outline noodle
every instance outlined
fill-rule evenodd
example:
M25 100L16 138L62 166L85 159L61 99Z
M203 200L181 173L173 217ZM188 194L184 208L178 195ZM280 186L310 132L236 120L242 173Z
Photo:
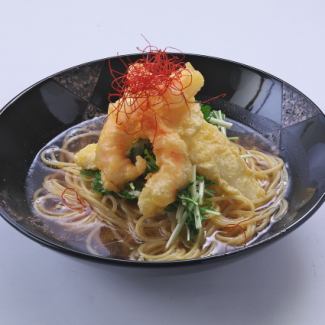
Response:
M45 177L41 188L34 192L33 206L37 215L45 220L53 222L66 230L83 238L88 252L95 255L106 255L128 259L158 261L193 259L216 254L220 247L225 247L229 250L245 245L256 239L259 233L283 216L287 208L287 203L284 198L288 177L283 161L279 158L254 149L246 149L237 144L231 144L237 147L248 169L250 169L265 192L263 197L252 201L237 191L223 183L214 187L215 193L212 199L213 207L221 214L209 216L204 222L193 241L188 241L185 226L179 237L167 249L166 244L176 226L176 219L175 212L166 212L154 217L146 217L141 214L137 205L126 200L110 194L102 195L92 190L92 178L80 174L81 168L73 161L74 153L88 143L97 141L100 132L85 128L79 129L78 133L65 137L61 148L49 148L40 153L40 160L47 166L54 169L52 173Z

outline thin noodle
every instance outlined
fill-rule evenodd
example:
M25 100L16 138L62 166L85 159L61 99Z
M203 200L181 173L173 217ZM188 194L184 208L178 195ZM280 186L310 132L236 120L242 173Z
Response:
M141 215L137 206L113 195L100 195L92 190L92 178L80 175L81 168L73 162L73 153L78 148L74 147L73 152L69 151L70 146L98 137L99 131L80 129L77 134L65 138L61 148L50 148L43 151L40 155L41 161L49 167L55 168L54 172L44 178L43 185L39 190L35 191L33 201L35 212L44 219L52 221L71 232L86 234L85 242L88 252L97 255L103 254L103 247L109 247L107 255L114 245L122 245L126 250L124 258L143 260L159 261L191 259L214 254L219 246L223 244L227 247L235 247L245 245L254 239L259 233L267 228L271 221L277 221L284 215L287 209L287 203L284 198L288 177L283 161L279 158L254 149L248 150L236 144L231 144L237 147L246 164L265 191L265 196L254 201L247 198L238 191L230 188L225 184L216 189L217 193L212 199L213 206L220 212L220 216L209 216L203 223L203 227L192 242L186 241L186 228L182 231L180 237L166 250L166 243L176 225L175 214L169 212L160 216L148 218ZM107 237L105 243L101 243L101 229L105 229ZM64 198L69 204L65 206L62 196L64 192Z

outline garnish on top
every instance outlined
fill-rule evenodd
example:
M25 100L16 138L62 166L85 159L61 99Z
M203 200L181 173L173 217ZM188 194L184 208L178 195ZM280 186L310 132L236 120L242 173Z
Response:
M121 73L117 71L110 64L110 71L114 79L111 87L115 90L108 96L111 100L119 96L118 100L109 104L108 117L102 130L98 143L92 147L92 157L96 157L93 165L101 172L95 184L100 193L100 185L104 191L113 192L120 196L124 194L125 198L137 197L140 211L145 217L152 217L163 212L166 207L178 200L186 213L188 220L194 220L195 229L200 229L200 223L207 213L213 214L213 209L199 203L195 204L198 197L194 190L178 194L191 184L205 184L209 180L238 190L251 199L259 198L264 192L247 168L238 151L234 149L226 135L226 129L231 126L221 111L214 111L208 104L201 105L194 97L203 86L204 79L201 73L188 62L184 63L181 56L170 54L158 49L152 49L127 67L126 71ZM150 151L146 148L139 152L132 146L145 140L151 143ZM75 155L75 161L90 161L82 158L82 151ZM193 178L193 167L205 181ZM83 151L89 156L87 146ZM78 164L82 167L88 169L84 164ZM224 97L224 93L216 97ZM134 154L130 156L132 149Z

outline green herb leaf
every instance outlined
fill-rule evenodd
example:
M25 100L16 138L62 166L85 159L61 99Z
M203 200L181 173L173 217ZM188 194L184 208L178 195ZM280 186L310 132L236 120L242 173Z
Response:
M229 137L227 138L231 141L234 141L235 142L239 140L239 137L237 136L232 136L234 137Z
M80 175L83 177L92 178L92 189L96 192L104 195L105 194L109 194L110 192L105 189L102 182L101 175L101 171L99 170L90 170L84 169L80 171Z
M133 200L138 198L141 191L145 183L144 178L140 178L133 182L128 183L123 190L117 193L110 191L106 190L103 185L101 175L101 171L99 170L81 170L80 173L82 176L92 178L92 187L93 191L99 193L103 195L116 195L122 198L129 200Z
M135 163L137 155L138 156L144 156L144 150L148 145L149 147L150 143L148 140L140 139L138 141L133 144L129 151L128 156L133 163Z
M210 121L208 120L210 120L213 109L210 105L205 104L201 104L201 111L203 114L204 119L208 122Z
M98 172L100 171L97 170L83 169L80 171L80 175L86 177L95 177Z
M126 187L121 191L117 193L118 196L125 199L129 200L133 200L138 198L140 194L140 190L137 189L135 184L133 182L129 182Z
M117 193L106 190L103 185L101 177L101 170L87 170L85 169L80 171L80 175L88 178L92 178L92 190L103 195L107 195L108 194L117 196L128 200L132 200L137 199L145 183L144 175L133 182L128 183L123 190ZM156 160L154 155L152 151L152 147L151 143L147 140L140 139L132 146L128 155L131 161L135 162L137 156L140 155L145 159L147 163L146 174L150 173L155 172L159 169L156 164Z
M147 163L147 167L146 171L147 173L151 173L155 172L159 170L159 168L156 163L156 159L152 151L148 151L150 150L146 148L144 150L144 159L145 159Z
M153 155L153 150L152 145L149 140L141 139L140 139L132 146L129 152L128 156L134 164L136 160L136 156L140 156L142 157L146 160L147 166L146 170L146 174L155 172L159 170L159 168L156 163L156 159L154 153Z
M196 166L194 166L192 174L192 180L185 188L178 192L176 201L165 209L168 211L179 211L180 207L182 207L184 212L180 220L177 219L177 224L171 236L166 245L167 249L175 241L183 226L185 225L187 229L187 239L190 240L195 237L202 226L202 222L210 215L218 216L221 213L215 209L212 204L211 199L214 195L214 191L208 187L215 183L202 176L196 174Z
M92 186L92 188L94 191L103 195L107 194L111 194L112 192L109 191L104 188L101 177L101 172L99 171L98 170L93 179Z
M225 121L226 116L225 115L221 110L216 111L209 105L205 104L201 104L201 110L203 114L205 120L209 123L217 126L220 131L226 136L226 129L228 129L232 127L232 123ZM233 140L235 140L235 137L233 137Z

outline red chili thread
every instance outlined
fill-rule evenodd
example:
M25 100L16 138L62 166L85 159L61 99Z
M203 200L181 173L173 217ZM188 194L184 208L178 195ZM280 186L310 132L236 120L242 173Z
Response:
M79 211L84 210L88 205L86 201L81 198L77 192L72 188L65 188L62 193L61 196L61 200L64 205L72 210ZM69 202L65 197L69 191L73 193L75 196L78 203L77 205L74 205Z
M222 93L218 95L210 98L206 100L200 102L202 103L206 103L210 102L214 100L221 99L227 96L227 95L226 93Z
M129 120L130 115L136 112L138 113L139 125L142 127L136 132L140 132L146 119L146 114L151 113L155 115L154 120L156 120L154 134L158 133L158 126L155 106L161 104L160 102L150 105L150 98L155 97L161 99L161 101L167 108L171 105L163 96L168 89L173 89L176 96L183 96L179 99L187 101L183 92L187 88L191 85L192 80L186 85L182 85L181 80L185 65L180 55L167 54L166 50L161 50L154 46L145 38L148 44L143 50L139 49L143 55L131 65L129 65L126 72L120 72L113 68L110 61L108 63L109 71L113 79L111 86L113 90L108 96L109 101L119 98L118 102L110 113L115 112L116 124L123 127L128 134L130 132L126 128L125 118ZM128 112L126 112L126 104L127 102L132 104L127 106ZM123 66L128 66L121 58ZM122 113L125 120L121 119Z
M192 73L185 68L185 56L179 49L168 47L162 50L151 44L145 36L141 34L147 45L142 49L137 47L142 56L132 63L125 57L129 62L125 62L123 57L118 58L126 70L122 72L113 68L110 59L108 63L109 72L113 78L111 85L113 91L107 95L110 103L119 98L119 100L109 114L115 113L115 118L116 124L123 128L127 134L134 135L142 131L148 112L154 115L155 123L153 141L158 133L159 124L157 118L155 107L157 105L162 104L169 110L171 103L163 96L168 89L173 90L176 96L180 96L180 101L184 102L189 109L189 103L184 94L184 90L192 85ZM127 127L127 121L136 111L139 124L139 128L131 132ZM190 81L187 85L183 85L181 81L184 71L187 71L190 77ZM227 96L224 92L201 103L205 103ZM160 102L150 104L150 98L161 98ZM177 55L166 52L171 49L179 52ZM161 119L169 120L165 117L157 116ZM129 111L125 111L127 106ZM131 105L125 105L129 102Z

